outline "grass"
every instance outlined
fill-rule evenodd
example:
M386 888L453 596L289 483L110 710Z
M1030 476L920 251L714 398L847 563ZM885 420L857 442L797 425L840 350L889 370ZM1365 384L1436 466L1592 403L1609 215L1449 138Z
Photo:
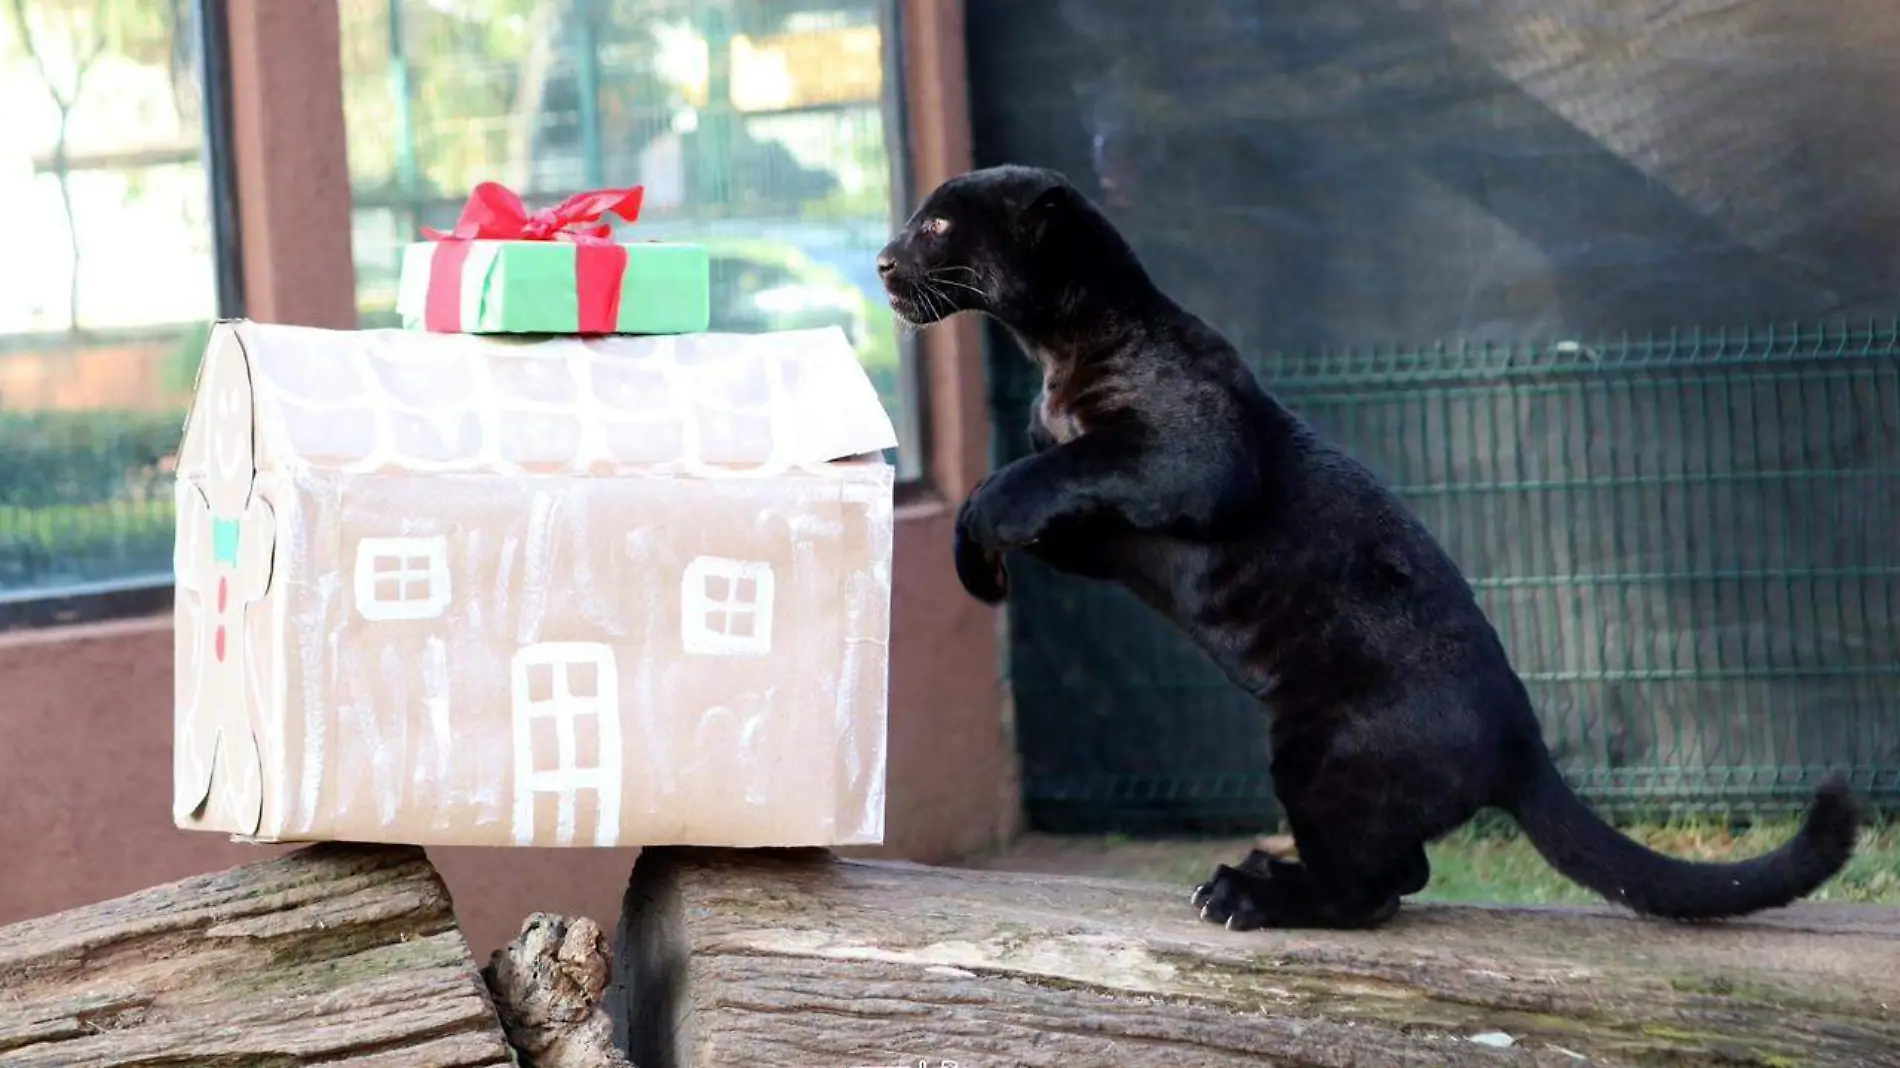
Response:
M1552 871L1521 834L1464 829L1430 849L1434 879L1421 899L1469 902L1492 901L1517 904L1583 904L1601 900ZM1623 827L1625 833L1661 852L1686 859L1710 861L1737 860L1767 852L1794 835L1797 823L1790 820L1766 823L1739 832L1722 825L1691 821ZM1864 830L1854 859L1840 875L1816 892L1809 900L1900 905L1900 821Z
M1234 861L1254 844L1248 839L1147 841L1116 837L1065 837L1027 835L1001 852L967 862L973 867L1138 879L1186 887L1204 879L1215 863ZM1601 904L1601 900L1555 873L1515 829L1467 828L1430 847L1432 882L1418 900L1520 904ZM1669 855L1696 860L1734 860L1766 852L1793 835L1794 821L1767 822L1740 832L1712 822L1689 821L1625 826L1623 832ZM1814 894L1809 900L1900 905L1900 820L1865 829L1855 857L1840 875Z
M74 537L90 538L120 536L139 538L155 532L169 537L173 528L175 507L172 497L168 494L147 501L125 500L105 501L83 504L58 504L35 507L0 506L0 534L33 539L55 545L62 539Z
M146 501L123 500L88 504L56 504L39 507L0 506L0 591L15 591L105 580L169 569L174 535L174 504L169 496Z

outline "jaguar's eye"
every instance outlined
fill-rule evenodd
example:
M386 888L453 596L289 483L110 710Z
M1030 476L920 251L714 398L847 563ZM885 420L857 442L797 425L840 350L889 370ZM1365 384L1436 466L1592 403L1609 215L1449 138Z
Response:
M940 236L947 232L950 227L949 220L939 217L933 217L925 221L921 228L922 232L934 236Z

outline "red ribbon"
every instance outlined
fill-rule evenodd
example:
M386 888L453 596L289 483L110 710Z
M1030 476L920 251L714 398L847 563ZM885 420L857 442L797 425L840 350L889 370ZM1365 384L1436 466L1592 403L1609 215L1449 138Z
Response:
M439 243L433 253L425 310L425 329L440 332L461 332L461 281L472 240L564 241L576 245L575 280L579 310L578 333L613 333L618 321L619 304L628 251L611 240L612 226L598 221L607 214L618 215L629 223L637 221L644 193L643 186L578 193L551 208L529 213L517 193L498 183L485 181L474 188L453 231L421 229L425 238Z

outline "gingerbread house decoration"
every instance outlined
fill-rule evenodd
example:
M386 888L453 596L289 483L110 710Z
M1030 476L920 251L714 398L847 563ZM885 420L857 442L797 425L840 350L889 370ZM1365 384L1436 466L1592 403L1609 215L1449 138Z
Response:
M339 839L437 844L596 846L680 844L747 846L874 844L882 839L892 472L880 453L896 443L891 423L841 331L535 340L395 331L339 332L237 321L218 324L209 342L179 457L174 821L180 826L272 841Z

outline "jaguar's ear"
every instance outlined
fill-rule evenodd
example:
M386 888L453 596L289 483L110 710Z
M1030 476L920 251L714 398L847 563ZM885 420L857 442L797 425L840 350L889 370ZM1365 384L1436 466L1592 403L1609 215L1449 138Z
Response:
M1023 240L1032 246L1040 243L1066 219L1074 207L1074 194L1068 186L1059 181L1042 190L1017 216L1018 231Z

